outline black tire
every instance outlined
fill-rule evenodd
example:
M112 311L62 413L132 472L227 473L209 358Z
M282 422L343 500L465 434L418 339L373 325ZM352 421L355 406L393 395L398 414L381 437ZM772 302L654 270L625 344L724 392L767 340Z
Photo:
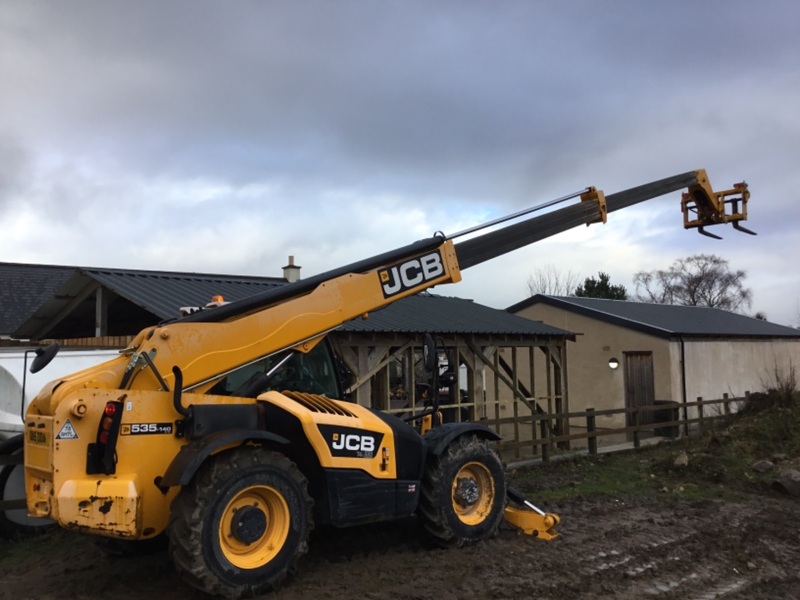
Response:
M168 533L171 556L179 573L187 583L210 594L234 598L250 597L278 588L287 576L295 572L298 559L307 552L309 534L313 527L312 502L307 490L307 481L295 464L283 455L263 448L242 447L213 457L201 468L190 485L183 489L172 504Z
M17 540L43 534L53 529L56 525L54 521L42 518L28 517L26 508L0 511L0 538L8 540ZM3 466L0 470L0 500L16 500L25 498L24 468L22 464ZM23 435L19 434L0 443L0 455L21 455L23 451Z
M442 547L459 546L495 536L503 518L506 496L506 484L502 465L496 453L488 447L488 442L473 435L464 435L453 441L440 456L429 458L422 484L420 503L418 512L425 530L435 544Z

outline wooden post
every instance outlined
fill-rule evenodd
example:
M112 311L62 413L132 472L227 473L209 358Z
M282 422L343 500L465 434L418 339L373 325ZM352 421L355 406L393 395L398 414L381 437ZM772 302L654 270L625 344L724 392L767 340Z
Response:
M537 402L535 396L536 385L535 384L535 372L534 349L530 347L528 354L528 370L529 376L528 389L529 399L531 407L531 437L533 456L539 456L539 447L537 443L537 429L536 412Z
M632 415L633 427L634 427L633 434L633 444L635 448L640 448L640 439L638 426L640 421L640 407L637 406L634 411Z
M519 419L519 405L520 403L512 389L512 400L513 422L512 424L514 433L514 438L515 442L521 442ZM511 350L512 369L511 374L512 383L514 389L519 389L518 374L517 352L517 348L515 345ZM515 450L515 455L518 459L522 456L521 452L522 450L520 445L516 445Z
M724 403L723 402L724 413L726 417L731 415L730 407L730 403L729 394L727 393L723 393L723 397Z
M597 455L597 439L595 435L596 428L595 419L595 408L587 408L586 413L587 432L588 440L588 453L591 455Z
M697 405L699 425L700 433L703 434L704 432L704 418L703 401L703 397L697 397L697 401L698 405Z
M550 413L548 412L543 415L540 421L541 445L541 454L543 462L548 462L550 458L550 444L549 425Z

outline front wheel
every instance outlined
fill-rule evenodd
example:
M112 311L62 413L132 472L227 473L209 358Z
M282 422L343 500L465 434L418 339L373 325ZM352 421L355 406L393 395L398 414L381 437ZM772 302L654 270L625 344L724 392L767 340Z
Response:
M203 466L191 484L181 492L173 503L168 531L171 554L179 573L190 584L208 593L233 598L252 596L277 588L287 576L293 574L299 557L307 552L307 541L313 525L311 499L307 491L307 482L294 463L281 454L261 448L243 447L219 455Z
M465 435L452 442L440 456L431 458L423 479L419 513L426 531L438 546L459 546L495 535L502 520L506 494L506 486L502 465L496 453L489 448L487 442L473 435Z

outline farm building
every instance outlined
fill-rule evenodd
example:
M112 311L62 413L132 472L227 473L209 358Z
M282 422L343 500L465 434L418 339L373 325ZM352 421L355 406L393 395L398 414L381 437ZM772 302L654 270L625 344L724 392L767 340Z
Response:
M536 295L507 308L514 314L553 325L576 333L576 342L568 347L569 371L567 380L571 411L582 411L592 407L597 410L652 405L676 406L682 418L693 418L692 411L684 405L700 398L744 397L749 392L762 391L776 384L776 379L787 378L800 363L800 330L713 308L667 305L589 298ZM625 427L624 415L598 417L598 427Z

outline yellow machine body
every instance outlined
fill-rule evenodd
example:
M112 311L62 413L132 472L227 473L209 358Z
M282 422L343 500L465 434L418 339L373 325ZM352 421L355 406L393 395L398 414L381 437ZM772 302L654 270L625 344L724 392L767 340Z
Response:
M139 539L153 537L165 530L168 521L170 506L178 487L163 488L157 483L186 442L174 436L175 416L168 393L132 390L120 396L118 391L90 390L61 404L53 416L29 415L26 433L29 508L35 516L57 520L63 527L121 538ZM397 476L395 439L393 429L366 407L310 394L268 392L252 402L275 407L290 414L299 421L322 469L362 470L373 479L395 480ZM112 476L84 474L88 441L95 438L103 407L110 401L122 401L123 413L117 447L116 471ZM199 406L247 402L248 399L184 393L184 400ZM352 456L334 456L335 448L340 448ZM331 440L325 440L325 432L331 430ZM216 451L224 451L229 446L221 445Z

